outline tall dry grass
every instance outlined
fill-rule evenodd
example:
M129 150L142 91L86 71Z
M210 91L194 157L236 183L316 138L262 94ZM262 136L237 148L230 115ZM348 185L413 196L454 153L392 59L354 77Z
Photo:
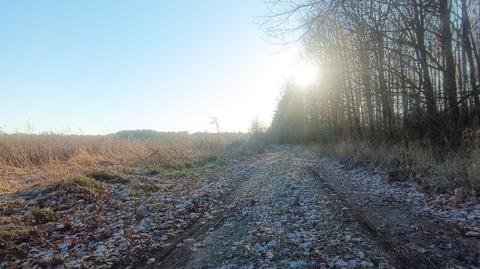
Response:
M20 134L0 134L0 192L10 192L37 184L43 184L75 174L82 174L105 168L114 169L176 167L186 163L190 164L221 155L229 145L244 138L242 135L228 134L223 135L203 134L190 135L184 134L160 136L152 139L122 138L114 135L102 136L60 135L50 134L36 135Z
M452 193L459 188L463 189L475 195L480 193L480 148L474 147L455 152L442 153L436 152L430 148L418 145L411 145L407 147L403 145L380 145L374 146L367 143L359 143L356 145L349 143L337 143L339 144L317 145L312 145L312 147L321 154L341 160L345 164L352 167L360 166L382 171L385 175L385 178L390 181L409 181L417 183L422 189L428 193Z

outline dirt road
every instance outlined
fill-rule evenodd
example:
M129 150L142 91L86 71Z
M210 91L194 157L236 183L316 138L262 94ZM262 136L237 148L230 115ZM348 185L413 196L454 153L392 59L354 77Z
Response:
M480 202L478 197L470 197L460 200L445 196L427 197L410 184L384 182L380 173L373 173L361 168L347 169L335 160L319 156L302 147L278 146L268 148L265 153L246 156L236 156L206 163L187 169L171 170L156 174L137 172L130 175L124 180L89 179L99 186L95 191L88 191L76 182L34 188L0 197L0 268L253 268L480 268Z
M474 268L480 266L479 243L478 238L466 238L461 230L448 223L426 214L423 208L424 197L407 186L393 187L386 186L367 174L358 175L359 171L347 171L334 161L320 158L314 154L301 148L287 147L274 147L252 160L243 168L245 177L222 200L214 217L196 225L179 237L174 248L154 255L143 266L155 268L445 268Z

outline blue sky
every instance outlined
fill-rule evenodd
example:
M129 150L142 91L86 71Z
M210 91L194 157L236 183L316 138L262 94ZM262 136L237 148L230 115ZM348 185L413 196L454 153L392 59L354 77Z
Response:
M61 1L34 1L20 0L0 2L0 91L3 101L0 107L0 127L10 132L24 131L29 123L35 132L48 131L94 134L112 132L124 129L154 129L164 131L213 131L213 126L209 124L209 116L218 116L223 131L246 131L250 120L256 116L265 121L270 121L282 82L281 66L289 65L290 57L285 48L272 45L257 24L267 12L262 0L112 1L103 0Z

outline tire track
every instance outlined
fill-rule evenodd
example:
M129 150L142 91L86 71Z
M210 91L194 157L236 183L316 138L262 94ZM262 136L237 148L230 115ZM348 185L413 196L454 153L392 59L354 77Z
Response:
M155 254L155 262L149 264L147 260L142 264L137 265L136 268L176 268L185 263L192 253L193 243L185 240L188 239L193 239L197 241L206 235L209 230L214 229L220 225L235 205L231 207L224 207L210 220L204 223L197 223L190 227L169 244L171 246ZM222 195L220 199L222 205L231 205L235 199L235 194L240 186L244 183L244 181L250 179L252 168L246 168L242 176L242 179L236 182L235 186L228 192Z
M205 222L194 224L173 240L170 247L155 253L155 262L133 265L142 268L216 268L226 266L225 268L238 268L243 266L257 268L400 268L456 268L457 265L470 266L472 262L461 256L469 251L469 247L456 240L453 233L449 234L444 226L432 227L432 223L408 213L408 205L393 208L379 202L370 205L364 201L374 202L376 198L369 200L362 191L357 192L357 196L345 192L349 186L339 187L334 179L343 176L330 171L330 167L319 165L317 156L299 148L289 147L272 147L265 153L258 156L244 168L242 179L237 182L230 192L224 194L220 200L224 207L211 219ZM455 250L422 251L422 247L429 244L434 245L440 242L453 243ZM413 222L419 225L420 231L401 233L401 229ZM345 265L347 261L355 260L358 251L366 253L365 258L359 258L357 265ZM440 233L430 233L422 231L428 227L442 229L441 234L446 237L434 238ZM399 227L390 224L395 217L395 213L400 214ZM359 236L359 243L352 244L349 238ZM298 250L307 243L313 243L303 251ZM198 249L195 242L207 242ZM389 214L388 218L382 219L382 213ZM371 264L367 266L361 264L365 261ZM273 235L268 231L276 231Z
M268 155L257 164L257 176L244 182L244 191L243 204L239 201L238 212L234 212L225 223L208 237L206 249L200 249L184 268L322 268L339 266L343 262L338 255L348 258L357 251L364 250L370 258L390 264L390 258L376 248L369 239L353 244L347 237L363 234L357 224L344 222L339 218L340 209L324 205L332 198L323 199L332 193L330 189L322 188L308 169L313 160L306 159L296 150L281 148L273 148L274 156ZM379 268L387 268L383 265L370 265ZM358 260L358 267L363 267L362 263ZM255 201L248 204L249 198ZM230 248L236 250L231 253ZM332 244L332 240L338 243Z
M365 210L358 207L352 203L349 203L342 194L338 192L329 184L324 180L316 170L310 167L309 169L311 173L320 183L321 187L336 195L341 202L349 207L351 210L352 215L356 222L360 224L373 238L373 239L381 244L386 251L391 253L395 257L395 261L391 261L399 268L409 269L414 268L440 268L442 263L434 257L428 255L424 255L412 250L407 246L401 244L399 239L390 232L382 227L376 224Z

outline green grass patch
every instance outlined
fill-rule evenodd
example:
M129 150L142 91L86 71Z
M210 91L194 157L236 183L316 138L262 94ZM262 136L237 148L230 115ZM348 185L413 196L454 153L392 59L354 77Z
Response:
M17 238L28 238L29 235L31 230L31 227L25 225L17 224L7 224L5 225L0 225L0 240L11 240Z
M56 186L57 189L66 193L67 194L76 195L80 195L92 197L96 197L104 193L105 187L102 182L98 181L93 178L85 176L77 176L68 180L64 180L57 183Z
M38 224L42 224L55 221L57 220L57 216L55 212L50 208L40 208L36 206L33 206L26 217L28 221L35 225Z

